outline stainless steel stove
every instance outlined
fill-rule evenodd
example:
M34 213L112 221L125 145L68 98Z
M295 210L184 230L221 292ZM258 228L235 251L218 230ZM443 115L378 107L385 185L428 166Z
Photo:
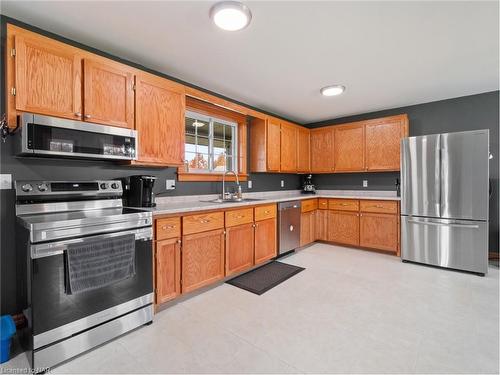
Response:
M36 369L49 368L142 325L152 322L153 312L152 227L152 212L122 207L122 181L15 181L16 196L18 275L18 299L28 323L22 334L22 344L29 353L30 365ZM132 257L134 272L131 276L93 289L77 293L68 293L68 249L75 246L104 242L123 237L129 238L135 253Z

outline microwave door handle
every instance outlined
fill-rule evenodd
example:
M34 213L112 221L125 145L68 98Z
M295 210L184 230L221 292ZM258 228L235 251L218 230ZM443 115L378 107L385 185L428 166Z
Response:
M129 234L135 234L135 239L147 241L152 239L153 235L152 228L150 227L138 229L123 231L105 234L74 239L40 244L34 244L30 246L31 259L34 259L62 254L67 250L70 244L82 243L88 240L97 240L111 238Z

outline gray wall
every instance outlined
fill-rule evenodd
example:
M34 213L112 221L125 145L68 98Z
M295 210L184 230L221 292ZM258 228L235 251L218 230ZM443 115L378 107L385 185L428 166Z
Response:
M499 91L495 91L481 94L398 108L314 123L306 125L312 128L405 113L409 115L409 130L411 136L440 133L482 129L490 129L490 150L494 157L490 162L490 174L493 190L490 202L490 227L489 250L498 252L499 248L499 161L500 157L499 148ZM314 175L314 180L319 188L334 189L363 189L361 180L368 179L368 189L379 190L395 190L395 179L399 177L399 173L359 173L349 174Z

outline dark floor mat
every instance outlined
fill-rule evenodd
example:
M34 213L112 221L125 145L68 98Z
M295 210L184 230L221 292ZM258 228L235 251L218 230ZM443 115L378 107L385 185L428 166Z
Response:
M227 283L251 292L255 294L260 295L278 285L298 273L304 270L306 268L299 267L292 265L275 261L273 261L261 267L248 272L226 282Z

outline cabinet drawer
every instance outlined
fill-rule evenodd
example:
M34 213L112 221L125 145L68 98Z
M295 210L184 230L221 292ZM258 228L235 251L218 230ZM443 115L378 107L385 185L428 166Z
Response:
M255 221L259 221L268 219L275 218L277 213L277 206L274 204L270 205L262 206L255 207Z
M229 211L225 212L226 227L230 227L249 223L253 223L254 219L253 218L253 208L245 208L247 209L242 209Z
M328 208L332 210L353 211L358 211L359 209L359 201L357 200L343 199L330 199L328 203Z
M181 233L181 226L180 217L170 217L172 218L156 219L156 240L161 240L173 238L180 237Z
M307 200L302 200L301 205L301 212L307 212L315 210L318 208L318 200L316 199L309 199Z
M203 232L211 230L220 229L224 227L224 212L213 212L211 213L201 214L186 216L183 217L183 233L184 235Z
M360 200L360 209L362 212L385 213L393 214L397 214L398 210L398 203L395 201L387 201L365 200Z
M318 208L321 209L328 209L328 199L319 198L318 201Z

